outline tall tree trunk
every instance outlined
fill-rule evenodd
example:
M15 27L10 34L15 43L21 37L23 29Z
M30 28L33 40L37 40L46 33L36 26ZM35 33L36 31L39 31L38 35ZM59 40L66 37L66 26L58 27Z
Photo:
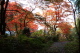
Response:
M4 27L6 26L4 26L5 22L5 18L4 13L5 15L4 10L4 6L3 8L5 1L6 0L2 0L1 3L1 35L5 35L4 29L5 31Z
M5 0L2 0L1 3L1 25L0 23L1 27L0 25L1 28L0 29L1 35L5 35L5 31L6 25L5 21L6 17L5 17L7 5L8 5L9 0L6 1L6 3L5 3ZM7 4L5 6L4 8L4 4L5 4Z
M56 27L57 29L56 25L59 19L59 14L60 4L59 2L59 6L56 5L57 8L55 8L55 11L59 13L55 13L56 15L56 21L54 26L55 36L56 34Z
M75 12L76 12L74 8L72 7L74 7L71 1L69 0L68 0L71 4L72 9L73 11L73 15L75 26L78 37L80 37L80 31L78 32L79 27L78 29L76 22Z

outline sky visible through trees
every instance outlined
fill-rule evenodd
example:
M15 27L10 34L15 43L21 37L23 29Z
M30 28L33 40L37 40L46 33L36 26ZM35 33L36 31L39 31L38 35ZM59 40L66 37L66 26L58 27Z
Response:
M62 2L56 3L58 2L54 0L54 2L50 1L40 0L9 0L9 1L6 13L6 21L5 21L7 25L6 26L6 30L13 31L11 30L16 31L21 30L25 27L29 27L31 30L32 31L40 30L40 29L49 31L52 27L55 32L57 28L60 28L63 32L66 28L67 30L67 28L63 26L65 29L61 29L61 25L66 25L64 24L68 25L66 26L71 25L70 28L73 28L74 26L74 20L72 8L70 2L67 0L66 1L64 0L63 1L59 0ZM11 27L13 28L10 28Z
M21 5L22 7L27 9L28 10L33 12L34 13L40 12L38 13L42 14L43 13L42 9L46 9L46 10L50 9L50 7L49 9L47 5L49 5L53 4L48 1L44 1L38 0L39 1L35 0L36 1L32 0L28 1L29 0L12 0L15 1ZM73 18L72 17L74 16L71 15L67 17L66 16L65 21L72 22L73 22ZM24 3L24 1L25 1L25 2ZM36 3L37 3L37 4L36 5ZM67 18L67 19L66 20L66 18Z

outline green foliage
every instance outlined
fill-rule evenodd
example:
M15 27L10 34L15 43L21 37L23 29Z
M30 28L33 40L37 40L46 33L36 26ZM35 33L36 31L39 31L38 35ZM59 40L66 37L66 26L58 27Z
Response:
M79 42L73 41L74 42L70 42L65 45L65 52L68 53L79 53Z
M54 42L50 40L48 40L44 37L38 37L34 38L28 37L25 35L20 35L17 37L11 37L1 38L0 41L0 53L39 53L43 51L45 47L46 47L52 43Z
M74 41L77 40L77 36L75 35L69 35L68 39L66 40L70 41Z
M33 37L35 37L38 36L36 37L43 36L43 31L42 30L38 30L38 31L32 33L31 36Z
M80 33L80 18L78 18L77 21L77 32Z
M75 2L77 9L78 7L78 11L79 13L80 5L80 0L76 0L76 2Z
M74 29L71 29L71 33L69 35L68 40L70 41L74 41L78 39L76 28L72 28Z
M25 35L21 34L19 35L18 35L17 39L21 41L24 41L30 39Z
M30 43L30 47L33 52L33 53L38 52L42 51L41 50L44 46L43 42L37 38L34 38L27 41Z
M45 34L45 36L42 30L38 30L40 31L37 31L31 34L31 37L38 38L42 41L45 42L50 41L48 40L54 41L55 41L55 42L59 40L59 34L55 35L49 35Z
M47 53L48 48L50 47L53 42L54 41L48 41L45 45L44 43L44 47L40 53Z
M59 42L59 35L58 34L54 36L53 37L53 41L57 42L58 40Z

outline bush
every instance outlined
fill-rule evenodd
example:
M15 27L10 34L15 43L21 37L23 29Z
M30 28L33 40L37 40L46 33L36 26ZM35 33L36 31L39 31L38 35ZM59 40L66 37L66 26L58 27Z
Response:
M67 43L65 46L65 52L68 53L79 53L79 43L74 41L73 42Z
M40 39L44 42L51 41L55 41L53 42L59 41L59 34L55 35L50 35L44 34L42 30L38 30L40 31L33 32L31 35L31 37L35 38L39 38Z
M45 47L49 45L50 42L51 44L51 41L46 39L47 38L43 37L31 38L24 35L20 35L17 37L8 37L0 39L0 53L40 53Z
M54 35L52 39L54 42L60 41L59 40L59 35Z
M34 38L29 40L28 40L30 44L31 50L34 52L32 53L39 52L40 52L43 47L44 47L44 43L40 40L38 38Z
M43 36L43 31L41 30L34 32L30 35L33 37L38 37Z
M77 32L76 33L76 28L72 28L74 29L71 29L71 34L70 32L68 40L70 41L74 41L78 39Z
M71 35L68 37L68 41L74 41L78 39L78 36L76 35Z

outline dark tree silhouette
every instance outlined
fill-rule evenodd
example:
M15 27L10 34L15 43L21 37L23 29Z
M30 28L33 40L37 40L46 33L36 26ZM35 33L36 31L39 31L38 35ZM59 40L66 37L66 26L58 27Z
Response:
M26 35L28 38L30 35L30 29L28 27L24 27L23 32L22 30L22 34Z
M4 1L6 0L2 0L0 1L1 3L1 11L0 24L0 35L5 35L5 31L6 25L5 21L6 17L5 16L6 12L6 8L7 8L9 0ZM5 8L4 6L5 4Z

